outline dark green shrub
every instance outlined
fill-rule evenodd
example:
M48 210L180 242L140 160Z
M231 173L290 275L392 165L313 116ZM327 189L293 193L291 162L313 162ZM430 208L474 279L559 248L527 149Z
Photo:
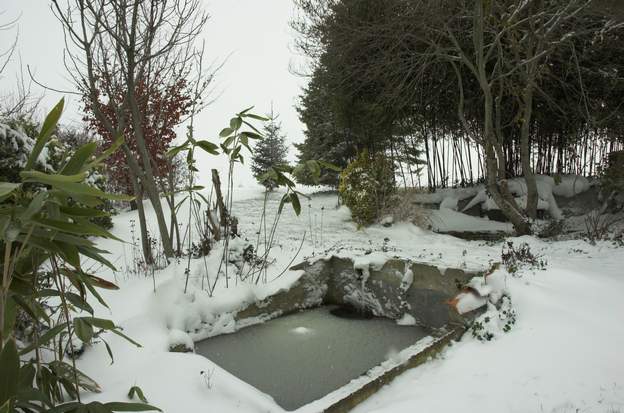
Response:
M386 205L390 197L396 191L393 163L382 154L370 155L365 151L359 155L357 159L349 164L340 175L339 193L344 203L351 211L353 219L358 225L368 225L374 222Z

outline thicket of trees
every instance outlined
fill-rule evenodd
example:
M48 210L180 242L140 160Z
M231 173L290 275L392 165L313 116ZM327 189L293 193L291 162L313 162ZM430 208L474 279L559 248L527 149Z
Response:
M533 173L571 173L594 174L606 154L623 146L624 122L621 106L624 99L623 22L617 13L623 6L611 2L576 0L531 0L527 1L449 0L296 0L302 15L292 23L299 34L297 47L310 58L310 83L302 97L299 109L301 118L307 127L305 142L299 146L301 160L317 158L344 166L364 149L391 157L404 184L416 182L421 158L425 158L429 186L466 185L485 179L491 196L521 234L530 232L529 218L536 217L537 195ZM527 205L518 206L506 187L506 179L518 175L526 176L529 193ZM335 184L335 176L325 180Z

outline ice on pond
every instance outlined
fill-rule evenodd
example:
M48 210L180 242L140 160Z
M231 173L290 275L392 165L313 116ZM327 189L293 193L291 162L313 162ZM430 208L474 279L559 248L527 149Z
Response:
M229 372L273 397L278 404L287 410L293 410L320 398L345 385L398 352L428 335L424 329L416 326L401 326L392 320L379 318L365 319L348 319L334 316L330 313L331 307L323 307L271 320L266 323L242 329L236 333L210 338L197 343L196 351L210 359Z

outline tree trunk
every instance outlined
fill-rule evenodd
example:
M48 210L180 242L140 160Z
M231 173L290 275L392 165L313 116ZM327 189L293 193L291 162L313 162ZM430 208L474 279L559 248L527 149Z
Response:
M154 261L148 233L145 213L143 203L143 190L141 184L135 176L131 177L136 199L136 203L139 219L139 224L142 248L143 253L146 264L151 265Z
M222 228L227 228L228 220L228 212L225 205L221 189L221 184L218 172L215 168L211 170L212 176L212 181L216 196L217 204L220 216L220 224Z
M526 214L532 219L537 219L538 194L535 176L531 166L530 153L530 126L532 118L533 98L533 92L532 79L529 79L523 95L523 99L524 111L522 119L520 143L520 153L523 173L527 187L527 193Z
M156 185L151 163L151 158L147 149L143 133L141 122L141 115L134 94L134 81L128 80L128 102L131 110L133 127L135 140L143 166L143 175L141 181L142 188L145 190L154 210L165 255L170 258L175 255L173 249L160 199L160 195Z

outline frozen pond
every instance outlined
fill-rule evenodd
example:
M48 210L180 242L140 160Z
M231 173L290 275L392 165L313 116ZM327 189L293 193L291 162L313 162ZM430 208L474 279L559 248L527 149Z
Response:
M196 343L196 352L207 357L229 372L273 397L276 402L286 410L293 410L320 398L351 381L388 358L392 354L409 346L428 335L423 328L412 326L399 326L394 321L380 318L364 319L348 319L331 315L329 306L282 317L263 324L245 328L233 334L218 336Z

